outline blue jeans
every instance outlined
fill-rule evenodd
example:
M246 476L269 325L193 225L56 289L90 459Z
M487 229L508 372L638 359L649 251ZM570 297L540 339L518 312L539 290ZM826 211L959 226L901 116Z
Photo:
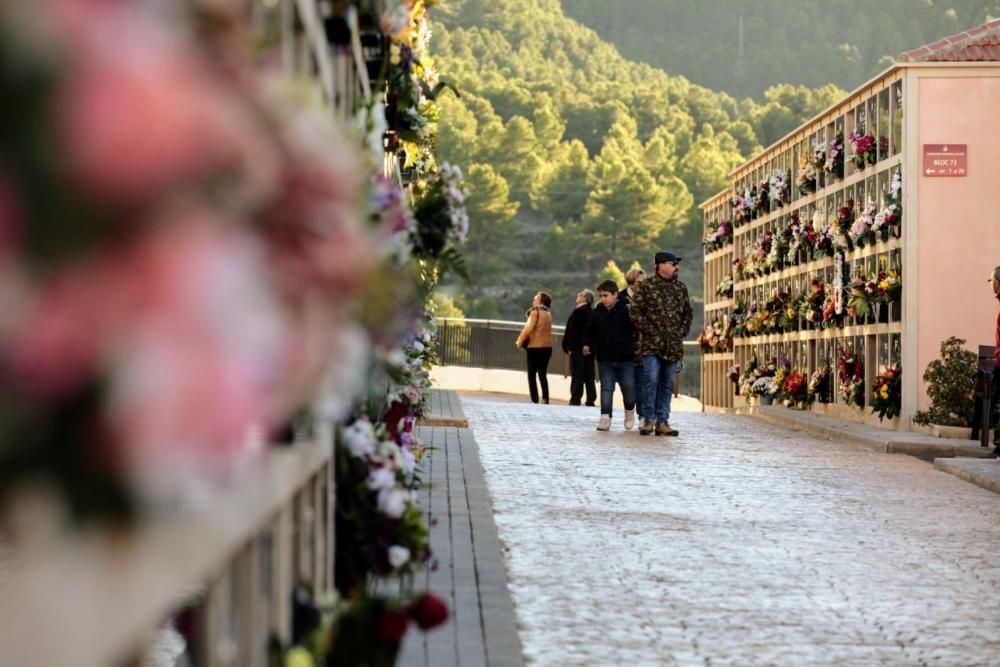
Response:
M633 410L635 406L634 365L633 361L619 362L598 361L601 390L601 415L612 415L613 396L616 380L621 388L625 410Z
M644 385L643 366L639 363L633 363L633 371L637 411L640 417L644 416L643 410L645 406L643 398L644 394Z
M642 359L644 384L643 389L643 403L642 416L660 423L665 423L669 421L671 401L678 362L672 362L653 355L643 355Z

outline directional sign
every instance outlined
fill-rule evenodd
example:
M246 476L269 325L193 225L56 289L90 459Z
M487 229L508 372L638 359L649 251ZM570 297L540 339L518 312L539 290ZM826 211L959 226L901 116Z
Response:
M967 144L923 144L923 160L922 175L930 177L963 177L967 175Z

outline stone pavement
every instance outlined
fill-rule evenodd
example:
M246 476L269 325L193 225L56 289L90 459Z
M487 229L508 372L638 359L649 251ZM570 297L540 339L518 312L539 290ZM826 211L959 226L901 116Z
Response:
M931 464L910 456L890 456L850 442L834 441L738 415L679 413L670 421L682 434L674 439L621 431L619 412L611 433L596 433L597 409L528 403L525 399L466 395L462 406L476 437L493 503L527 664L546 665L1000 665L1000 496L938 471Z
M475 441L471 431L459 428L419 426L416 433L423 443L434 448L423 467L424 490L420 502L431 516L430 541L437 567L419 577L417 583L446 599L452 612L450 620L442 627L426 633L413 630L406 635L397 664L401 667L432 667L461 666L519 667L524 664L509 590L489 497ZM429 420L433 424L445 418L454 419L461 409L453 392L433 392ZM445 415L441 409L451 409Z

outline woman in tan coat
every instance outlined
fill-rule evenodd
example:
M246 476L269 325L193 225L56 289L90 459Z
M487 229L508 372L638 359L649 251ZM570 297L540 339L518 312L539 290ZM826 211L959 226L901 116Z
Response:
M534 297L531 308L527 312L527 321L516 341L517 347L527 349L527 361L529 392L533 403L539 403L539 396L535 377L538 376L541 387L541 399L543 403L549 403L549 391L547 379L547 369L552 353L552 320L550 311L551 301L550 295L544 292L540 292Z

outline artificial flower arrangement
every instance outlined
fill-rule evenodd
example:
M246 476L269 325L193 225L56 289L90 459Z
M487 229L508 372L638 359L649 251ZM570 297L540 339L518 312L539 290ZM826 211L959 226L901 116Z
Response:
M773 242L774 236L770 229L765 229L757 243L751 256L755 264L755 269L754 273L757 275L763 275L771 271L772 267L768 262Z
M769 183L769 191L771 199L777 207L781 207L789 201L789 185L790 175L789 171L782 169L775 169L772 173Z
M710 252L719 249L732 242L733 234L733 227L731 223L727 221L722 221L718 222L709 222L705 235L702 241L705 252Z
M771 196L769 191L770 183L769 179L765 177L758 183L754 196L754 200L753 211L754 217L758 217L767 213L770 211L770 206Z
M874 245L876 238L876 234L873 230L877 212L875 202L869 199L867 203L855 220L851 226L849 233L851 241L856 248Z
M764 264L767 272L779 271L783 268L788 250L788 234L787 229L782 229L775 233L769 232L771 236L770 247L764 259Z
M730 317L730 330L732 335L741 337L748 334L746 327L746 320L748 312L748 306L745 300L741 299L736 299Z
M844 169L844 140L842 132L838 132L830 141L824 164L824 171L834 176L839 179L843 179Z
M871 409L873 414L878 414L880 421L896 417L900 414L901 398L901 367L898 365L887 368L873 379L873 389L871 395Z
M788 406L799 405L805 405L812 400L808 392L808 381L803 371L799 369L793 369L785 376L782 386L781 393Z
M848 291L847 316L861 319L865 318L870 314L872 305L878 301L878 290L876 282L867 278L864 274L859 273L853 277L847 287Z
M901 279L898 272L894 269L888 269L879 272L876 277L875 282L877 289L876 297L883 303L892 303L900 300L902 285Z
M782 326L782 322L788 321L785 316L786 310L791 304L791 296L788 291L775 289L758 314L758 317L761 321L761 326L760 333L771 333L775 332L779 333L783 330Z
M874 165L877 160L875 137L871 134L862 134L856 131L849 132L849 140L852 146L853 153L851 157L852 162L858 170L863 170L869 165Z
M734 278L736 280L742 280L745 275L750 275L745 270L746 260L742 257L735 257L732 263Z
M831 373L829 365L825 362L813 372L809 379L807 390L807 400L812 402L829 403L831 400L831 391L830 387L831 377Z
M832 257L837 247L837 239L834 226L830 224L826 224L821 227L817 227L815 218L812 224L814 229L815 240L812 246L813 250L812 254L814 259L819 259L825 257Z
M815 277L810 280L810 289L801 303L800 308L800 312L805 320L815 326L820 326L823 321L823 308L826 301L826 294L825 283L821 280Z
M796 183L796 187L800 195L806 195L816 191L818 178L818 171L814 163L805 152L800 155Z
M872 225L872 230L879 240L886 241L891 236L899 237L901 230L901 173L897 171L892 174L888 192L884 195L884 207L876 213Z
M716 320L704 328L698 335L697 340L701 348L702 353L708 353L725 352L731 349L732 338L728 326L724 326L722 322Z
M734 283L732 275L725 275L715 288L715 295L724 298L731 298L733 295L734 287Z
M777 371L777 361L773 358L765 364L760 364L757 358L754 354L740 377L740 394L747 398L755 396L768 396L773 397L777 392L779 388L774 379Z
M731 201L733 216L734 226L738 227L741 224L750 221L752 217L753 203L753 197L751 189L747 188L742 194L738 193L734 195Z
M795 297L788 295L778 315L777 322L779 330L787 332L799 330L800 322L800 313L802 309L802 305L806 300L806 294L800 294Z
M842 206L838 208L836 216L832 225L832 231L835 246L846 250L851 250L852 246L850 232L855 219L855 203L853 199L847 199Z
M809 228L801 222L798 211L792 213L785 231L785 237L787 240L787 247L785 254L784 262L786 266L790 266L798 264L802 255L811 250Z
M851 405L863 407L865 394L864 365L860 357L854 351L840 348L838 357L838 378L840 386L841 395L846 405Z

